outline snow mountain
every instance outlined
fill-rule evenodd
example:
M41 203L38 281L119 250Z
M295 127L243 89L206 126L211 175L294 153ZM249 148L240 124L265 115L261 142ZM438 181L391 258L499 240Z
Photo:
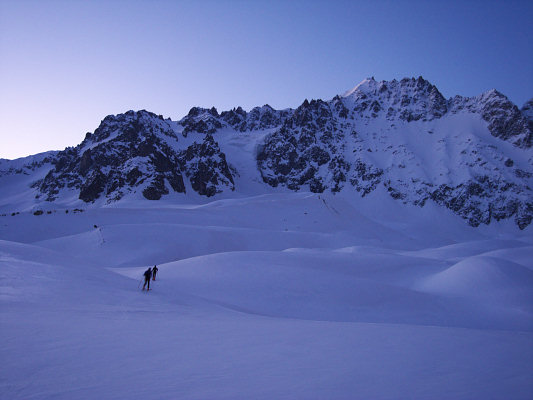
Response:
M531 101L520 110L495 90L476 97L445 99L434 86L421 78L377 83L373 78L328 101L308 100L295 109L276 110L268 106L222 112L195 107L179 122L142 110L108 117L77 146L14 160L0 160L0 346L1 399L240 399L521 399L533 399L533 273ZM159 272L148 291L142 290L145 270L157 264Z
M469 99L458 95L446 100L435 86L421 77L379 82L373 78L365 80L351 90L330 100L306 100L296 109L276 110L267 105L246 112L240 107L220 113L215 109L193 108L181 121L173 121L144 110L109 116L77 146L20 159L0 161L0 210L7 212L52 208L56 204L91 206L119 203L127 199L159 200L165 198L177 201L186 196L207 197L291 191L332 192L353 191L355 196L366 196L372 192L381 191L399 202L423 207L430 202L449 209L473 226L511 218L522 230L533 220L533 99L520 109L495 89Z

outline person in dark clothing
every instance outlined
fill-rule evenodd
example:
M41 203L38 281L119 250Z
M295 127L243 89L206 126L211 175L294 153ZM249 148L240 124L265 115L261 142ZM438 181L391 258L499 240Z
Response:
M152 278L154 282L156 280L156 276L158 269L156 265L154 265L154 267L152 269Z
M152 271L151 268L147 268L149 269L145 271L143 275L144 275L145 280L142 291L143 289L144 291L147 284L147 290L150 290L150 280L152 275Z

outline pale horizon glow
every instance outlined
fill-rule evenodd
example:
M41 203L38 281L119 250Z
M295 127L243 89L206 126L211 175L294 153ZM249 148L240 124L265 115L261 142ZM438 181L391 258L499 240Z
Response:
M239 106L246 110L266 104L278 109L298 107L305 99L319 98L327 100L350 89L367 77L383 80L422 76L436 86L447 99L455 95L474 96L495 88L520 107L533 96L533 48L530 42L533 35L533 3L529 1L277 1L269 2L225 1L23 1L0 0L0 158L11 159L79 144L87 132L93 132L107 115L143 109L177 120L183 118L192 106L215 107L221 112Z

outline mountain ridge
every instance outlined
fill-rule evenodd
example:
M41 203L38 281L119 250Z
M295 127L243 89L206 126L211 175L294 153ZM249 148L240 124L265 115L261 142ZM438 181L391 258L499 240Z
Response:
M423 207L429 201L448 208L474 226L511 217L522 230L533 220L533 168L531 100L521 110L495 89L471 98L456 96L446 100L434 85L420 77L378 82L373 78L368 78L352 89L329 100L306 100L295 109L276 110L268 105L254 108L248 112L239 107L219 113L214 107L210 109L194 107L178 122L144 110L109 116L77 146L25 160L0 160L0 184L17 175L25 175L30 182L23 190L34 198L33 204L72 202L91 204L103 198L109 204L138 193L147 200L157 200L173 192L179 194L195 193L206 197L242 190L244 170L234 165L247 165L246 169L254 169L266 193L272 188L336 193L352 186L362 197L381 187L395 200ZM253 155L234 148L237 140L253 143ZM20 185L10 193L23 198ZM0 206L5 209L10 205L8 199L1 199Z

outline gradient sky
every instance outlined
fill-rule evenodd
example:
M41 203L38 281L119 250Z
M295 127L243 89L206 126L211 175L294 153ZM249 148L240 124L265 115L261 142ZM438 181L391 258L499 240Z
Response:
M376 80L390 80L421 75L437 86L446 98L456 95L473 96L496 87L520 107L533 95L533 1L437 1L333 1L229 1L120 1L48 1L0 0L0 158L15 158L49 150L59 150L79 144L87 131L93 132L105 116L131 110L146 109L174 120L181 119L192 106L216 107L220 112L241 105L245 110L268 103L275 108L297 107L306 98L329 99L348 90L367 77L374 76Z

